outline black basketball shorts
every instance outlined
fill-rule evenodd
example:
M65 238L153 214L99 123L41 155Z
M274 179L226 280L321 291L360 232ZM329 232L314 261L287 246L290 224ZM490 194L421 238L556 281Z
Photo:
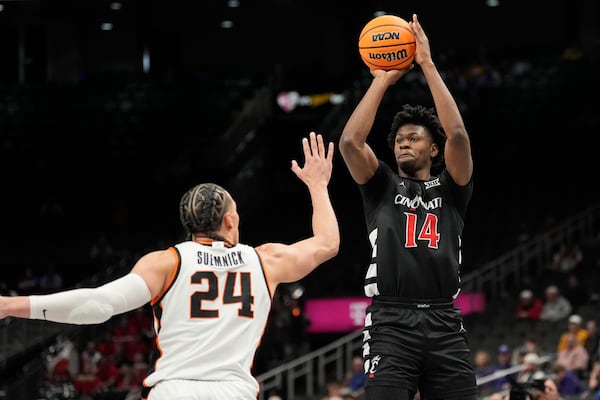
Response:
M414 393L419 390L422 399L478 399L478 390L472 364L471 355L460 309L456 308L451 300L424 301L376 296L366 311L366 316L364 332L363 354L367 376L367 394L370 387L386 387L386 393L390 393L390 389L397 388L399 393ZM377 389L371 392L382 392Z

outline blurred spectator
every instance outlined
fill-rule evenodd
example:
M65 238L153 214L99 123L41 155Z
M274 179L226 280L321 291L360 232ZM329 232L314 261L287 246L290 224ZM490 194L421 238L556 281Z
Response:
M321 397L321 400L343 400L342 393L342 389L344 388L344 384L342 382L336 381L331 381L326 384L326 392L325 396Z
M356 393L349 388L347 387L343 387L340 392L342 399L343 400L356 400L359 398L359 394L357 393Z
M566 318L571 314L572 310L571 304L565 297L560 294L559 288L555 285L548 285L545 290L545 300L540 315L540 320L551 322L556 322Z
M351 361L351 366L349 371L347 371L344 381L344 384L349 388L356 394L361 394L364 390L364 385L365 385L367 376L364 370L364 362L361 356L354 356Z
M266 399L269 400L283 400L278 390L276 389L271 389L267 394Z
M101 356L100 352L97 349L96 343L93 339L86 342L84 349L80 353L80 374L87 375L94 375L96 372L97 366Z
M590 292L586 286L582 284L580 279L578 275L574 273L568 275L567 280L567 284L563 292L564 296L568 299L572 306L574 313L577 313L582 305L586 304L590 301L591 297Z
M583 399L600 400L600 360L596 360L594 363L587 380L587 386L584 392L581 397Z
M525 355L523 360L524 364L524 369L520 371L517 376L517 382L522 383L527 382L531 382L538 379L543 379L547 376L540 364L540 357L535 353L529 353Z
M512 367L511 357L512 353L510 346L506 344L501 344L498 348L496 360L496 367L500 369L507 369Z
M587 371L589 359L589 355L586 349L579 341L575 333L570 332L565 335L566 341L566 348L558 352L556 361L565 366L567 370L573 371L579 378L583 377L585 371Z
M480 349L475 352L474 356L473 361L474 370L476 378L482 378L490 375L495 372L495 367L492 362L492 358L490 352L484 349ZM480 390L485 394L485 389L495 388L495 385L491 382L487 382L479 385Z
M543 304L542 300L534 296L533 292L528 289L520 291L520 293L516 311L516 318L519 320L537 320L539 319Z
M572 314L568 319L568 323L567 330L560 335L556 351L559 353L564 350L568 348L568 342L570 334L574 334L576 337L579 345L584 346L586 340L588 336L588 333L586 329L582 327L583 320L580 315L576 314Z
M115 394L119 395L119 397L112 397L111 399L135 400L139 400L142 395L141 391L142 387L142 382L138 378L130 364L124 364L120 366L120 377L115 387Z
M496 363L494 366L494 371L500 371L505 370L512 367L511 359L512 353L510 348L507 344L503 344L499 346L496 356ZM504 376L489 382L492 387L503 389L510 389L510 383L509 376Z
M571 396L578 395L583 393L583 386L578 376L574 372L569 370L566 366L561 363L557 361L552 365L552 371L555 376L555 380L558 386L558 390L561 396Z
M99 383L97 389L96 387L96 392L104 392L116 387L121 377L120 370L117 364L116 364L112 355L103 355L100 359L98 365L95 375Z
M590 371L595 361L600 359L600 333L598 329L598 324L596 320L592 318L586 322L586 329L588 333L588 336L584 342L584 346L588 352L590 359L589 366Z
M67 382L71 382L77 374L80 368L79 361L79 356L75 344L67 336L59 335L56 339L55 343L49 347L46 356L46 369L48 372L49 380L56 383Z
M539 393L534 400L567 400L561 396L558 389L558 383L554 379L547 377L544 381L544 392Z
M514 365L519 365L524 363L524 357L529 353L534 353L539 355L537 356L543 356L542 351L540 347L538 339L534 336L525 336L521 345L513 351L511 363Z

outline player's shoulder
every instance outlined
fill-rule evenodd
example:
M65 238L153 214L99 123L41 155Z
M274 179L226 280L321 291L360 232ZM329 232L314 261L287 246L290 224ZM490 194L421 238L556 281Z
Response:
M268 242L260 245L254 248L261 256L264 255L273 255L277 254L277 253L285 250L288 246L281 243L273 242Z

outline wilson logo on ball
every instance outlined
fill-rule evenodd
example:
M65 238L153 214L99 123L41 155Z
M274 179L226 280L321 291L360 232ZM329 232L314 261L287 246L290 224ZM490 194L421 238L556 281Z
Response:
M368 55L369 60L378 61L384 61L388 63L392 63L395 61L403 61L408 58L408 54L406 50L402 49L395 52L379 53L373 53L369 52Z

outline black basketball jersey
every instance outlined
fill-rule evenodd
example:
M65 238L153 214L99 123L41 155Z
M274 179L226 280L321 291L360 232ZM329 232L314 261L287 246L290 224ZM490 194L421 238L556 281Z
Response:
M380 159L376 174L366 183L359 186L362 198L369 238L372 248L372 257L365 279L364 293L370 297L378 295L415 299L444 299L455 298L460 290L461 238L466 210L473 192L473 182L461 187L455 183L446 170L426 181L413 180L401 177Z

